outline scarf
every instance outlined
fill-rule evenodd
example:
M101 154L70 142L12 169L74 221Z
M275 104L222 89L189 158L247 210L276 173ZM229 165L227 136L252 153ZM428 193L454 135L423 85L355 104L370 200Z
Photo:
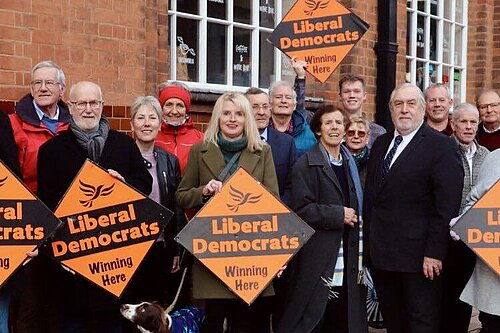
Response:
M368 146L365 146L362 151L358 154L352 154L353 157L356 163L356 165L358 168L366 164L368 160L369 156L369 150Z
M229 162L235 153L241 151L247 147L248 140L245 135L241 138L233 141L225 140L222 135L219 131L218 136L218 140L217 142L220 148L223 155L225 164ZM236 169L238 165L239 157L238 158L229 169L229 175L233 174Z
M84 131L74 122L73 118L70 119L70 129L75 135L78 143L82 148L86 150L90 159L95 162L98 162L103 150L106 141L109 133L110 127L109 123L105 116L102 116L99 122L98 128L88 132Z

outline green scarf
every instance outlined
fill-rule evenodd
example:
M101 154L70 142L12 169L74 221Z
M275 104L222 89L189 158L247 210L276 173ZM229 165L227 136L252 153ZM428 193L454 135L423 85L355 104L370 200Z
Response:
M225 140L222 135L219 131L218 136L218 144L220 148L223 155L225 164L229 162L235 153L241 151L247 147L248 141L245 135L241 138L233 141ZM237 167L239 163L239 156L235 163L231 166L229 171L229 175L233 174Z

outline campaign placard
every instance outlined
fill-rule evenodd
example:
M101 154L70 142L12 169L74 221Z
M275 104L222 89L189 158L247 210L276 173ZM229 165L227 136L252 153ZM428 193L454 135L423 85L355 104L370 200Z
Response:
M227 286L235 294L250 305L272 280L282 266L288 262L313 234L314 230L310 227L246 171L240 167L223 186L221 192L212 197L178 235L175 239L197 258Z
M155 202L125 183L109 175L107 171L87 159L54 212L64 223L56 232L50 247L53 257L62 264L114 295L120 297L140 264L173 215L171 211Z
M295 56L300 60L304 60L310 65L305 69L322 83L326 81L354 46L362 37L370 26L356 15L335 0L298 0L271 34L267 40L291 58Z
M500 276L500 181L497 181L482 198L475 203L457 222L452 229L459 235L461 240L467 244L488 266Z
M27 259L26 253L33 251L47 239L56 229L61 223L45 205L8 169L2 161L0 161L0 288L4 284Z

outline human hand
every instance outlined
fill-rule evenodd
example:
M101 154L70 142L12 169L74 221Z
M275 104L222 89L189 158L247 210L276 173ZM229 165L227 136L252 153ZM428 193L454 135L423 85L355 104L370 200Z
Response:
M171 273L175 273L180 270L180 256L174 256L173 259L172 268L170 272Z
M39 252L38 249L33 250L35 251L30 251L26 253L26 255L28 258L23 262L23 266L30 262L34 257L38 256Z
M306 70L305 70L308 65L309 64L305 61L301 60L296 60L297 58L297 56L293 56L291 59L292 63L292 66L298 78L302 79L305 78L306 74Z
M211 196L221 191L222 187L222 182L221 182L217 180L213 179L209 181L207 185L203 188L202 193L203 196Z
M353 208L345 207L344 208L344 224L351 226L349 227L354 227L355 223L359 222L358 221L358 218L356 214L356 212Z
M116 171L112 169L109 169L107 170L109 174L113 177L122 181L123 182L125 182L125 180L123 176L119 173Z
M280 278L282 275L284 271L287 267L286 263L285 265L282 266L277 273L277 278Z
M435 275L437 277L441 274L442 268L442 261L440 260L428 257L424 257L423 264L423 272L425 277L433 281Z

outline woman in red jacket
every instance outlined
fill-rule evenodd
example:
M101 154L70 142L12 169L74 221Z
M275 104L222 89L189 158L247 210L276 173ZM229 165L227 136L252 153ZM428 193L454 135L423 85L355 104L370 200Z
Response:
M160 104L163 111L163 120L162 125L155 142L157 146L174 155L178 158L180 165L182 175L188 159L189 151L193 145L203 140L203 133L196 129L192 120L187 114L190 110L191 106L191 100L189 91L180 83L174 82L169 85L161 89L159 95Z

